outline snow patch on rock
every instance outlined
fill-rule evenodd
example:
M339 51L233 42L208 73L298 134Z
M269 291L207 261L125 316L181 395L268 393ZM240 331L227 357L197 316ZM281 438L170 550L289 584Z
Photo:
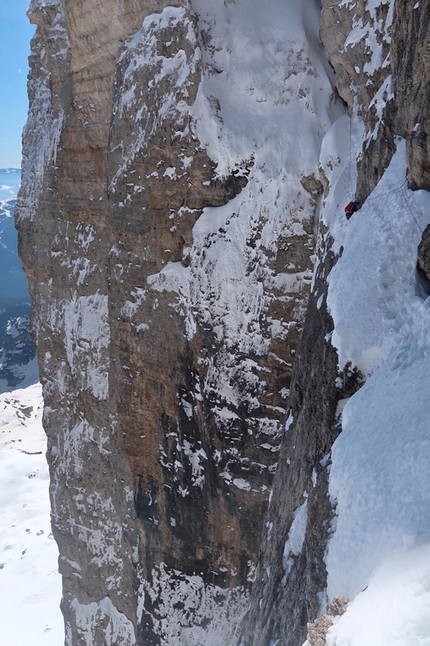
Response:
M283 557L283 566L285 571L285 575L288 576L294 562L294 557L301 553L305 537L308 516L307 511L307 500L294 511L293 520L284 548Z
M240 622L246 612L248 603L248 593L242 588L223 589L217 586L206 585L200 576L187 576L180 572L170 570L162 563L152 574L152 584L144 583L145 593L153 604L154 632L160 636L162 646L222 646L237 642Z
M75 614L76 629L79 636L87 644L93 643L100 638L100 633L103 633L104 644L107 646L135 646L137 642L133 623L122 613L116 608L109 597L105 597L99 601L88 604L79 603L75 598L71 603L71 607ZM66 624L66 646L72 646L72 641L71 632L67 630Z
M90 296L82 296L64 304L63 314L64 318L65 342L68 361L72 375L76 380L79 390L90 390L98 400L106 400L108 396L109 383L108 374L108 361L107 352L110 340L110 333L108 321L108 301L107 296L97 293Z

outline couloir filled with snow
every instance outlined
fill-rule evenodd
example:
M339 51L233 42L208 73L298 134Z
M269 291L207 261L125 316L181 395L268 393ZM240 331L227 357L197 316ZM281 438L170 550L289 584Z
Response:
M345 594L354 602L329 632L328 646L423 646L429 643L430 627L428 616L430 605L430 522L428 513L430 497L430 443L428 410L430 363L430 303L428 287L416 273L417 247L424 229L430 221L430 194L425 191L412 192L406 186L405 141L398 138L396 152L384 176L358 212L348 222L343 216L343 207L351 197L349 158L355 158L355 151L349 148L361 144L359 135L351 138L350 131L359 132L361 128L344 117L328 132L322 148L322 164L331 182L331 190L325 205L323 218L335 240L335 250L342 253L329 278L328 306L335 324L331 341L338 350L341 371L348 362L357 367L366 379L361 389L347 401L342 402L342 432L333 446L329 493L337 510L326 554L328 574L327 598ZM328 162L336 153L341 161L337 166Z

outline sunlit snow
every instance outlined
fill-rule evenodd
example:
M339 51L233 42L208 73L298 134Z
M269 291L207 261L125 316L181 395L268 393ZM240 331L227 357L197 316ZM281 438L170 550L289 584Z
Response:
M384 176L358 212L347 222L342 207L351 199L351 183L355 170L349 167L356 154L349 148L360 140L360 126L343 117L329 132L323 145L323 163L338 156L341 163L325 166L334 187L326 202L324 217L335 239L335 249L343 253L329 276L328 306L336 325L331 340L338 350L340 370L349 362L360 370L367 379L363 387L343 405L341 434L333 446L329 490L336 512L326 556L328 575L328 598L343 594L355 600L330 633L328 646L424 646L430 639L429 611L430 489L430 443L428 413L430 361L430 301L426 286L416 272L417 247L424 228L430 221L430 194L424 191L409 191L406 184L405 142L399 138L396 153Z
M330 494L337 503L336 530L329 544L327 559L329 574L329 597L342 593L352 598L366 585L372 572L390 552L403 547L407 548L430 540L430 522L428 514L430 499L430 479L427 466L430 461L430 444L428 416L428 376L430 372L430 302L416 274L416 250L423 229L430 220L430 195L422 191L413 193L405 187L405 146L399 141L398 151L383 178L361 210L348 222L343 218L332 227L345 250L331 274L328 304L335 322L332 341L339 350L341 369L349 360L368 377L367 382L345 406L342 415L343 431L333 447L330 480Z
M403 551L393 553L373 575L367 588L358 596L348 609L345 615L338 620L328 634L327 646L425 646L429 645L430 627L430 546L426 545L407 552Z
M194 228L194 250L201 248L217 228L228 225L229 240L220 238L208 251L205 262L185 268L174 262L149 281L148 288L176 290L188 306L202 302L210 290L218 296L206 313L223 338L238 340L245 351L265 351L264 340L248 324L266 307L261 293L262 255L255 250L256 273L246 273L245 239L252 228L261 225L261 247L274 248L281 234L295 233L286 226L290 205L296 214L295 227L310 211L308 196L303 197L299 176L318 173L318 157L331 186L322 216L335 241L333 250L343 253L329 277L328 307L336 325L331 339L339 353L340 370L350 361L368 379L362 388L342 406L342 432L333 448L329 493L337 510L327 551L328 597L346 593L353 602L329 634L329 646L428 646L430 638L430 484L429 385L430 363L430 299L415 271L416 249L423 229L430 220L430 198L427 192L406 189L405 143L399 139L397 152L380 183L348 223L342 207L355 196L356 160L365 138L359 118L342 115L330 102L330 74L318 41L317 3L274 0L266 4L263 17L259 0L239 0L235 3L195 0L193 5L212 38L211 54L205 54L205 75L192 111L195 132L222 176L245 159L254 163L246 189L225 207L206 209ZM63 642L62 620L58 607L61 594L56 549L49 527L48 472L44 457L45 440L41 425L40 386L0 396L0 502L3 520L0 547L0 644L6 646L57 646ZM41 111L39 121L28 125L41 134L52 132L48 144L40 147L39 164L44 161L60 132L61 116L52 123L49 111ZM306 518L306 502L298 511L286 547L286 563L300 550ZM371 33L367 44L373 53L365 71L370 73L383 63ZM2 199L7 200L13 185L1 176ZM194 475L198 480L202 460L192 452ZM358 25L346 44L361 37L367 25ZM191 338L196 325L189 306L187 330ZM235 486L246 490L248 482L238 478L232 481ZM374 0L367 5L372 16L381 3ZM50 106L41 89L39 99L41 106ZM244 303L249 304L250 320L243 316ZM215 110L208 97L217 97L219 110ZM389 77L378 94L389 92ZM224 399L234 401L235 393L227 392Z
M61 583L57 568L58 551L50 529L50 508L48 494L49 475L45 458L46 438L41 424L42 412L42 401L40 384L24 389L0 395L0 510L2 521L0 528L0 645L5 646L60 646L64 641L63 623L59 605L61 594Z

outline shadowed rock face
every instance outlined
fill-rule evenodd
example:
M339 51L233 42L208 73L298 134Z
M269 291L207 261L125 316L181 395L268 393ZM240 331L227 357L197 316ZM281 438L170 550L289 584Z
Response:
M428 136L428 99L430 88L430 46L429 42L430 24L430 8L427 3L405 2L398 1L395 5L391 50L393 77L393 86L398 106L398 110L396 122L397 132L406 139L407 145L408 184L411 189L430 189L430 144Z
M337 352L330 342L333 322L326 308L326 279L336 260L330 250L330 237L328 247L322 246L322 261L317 270L314 289L309 300L306 320L296 359L290 397L290 409L270 506L266 518L266 526L255 584L252 591L250 611L244 622L243 644L267 646L280 638L285 646L301 644L306 640L307 626L317 615L326 580L324 553L329 535L330 521L334 515L328 495L328 471L331 446L342 428L336 415L338 401L352 393L357 386L354 376L345 372L339 380ZM288 551L287 547L294 523L301 523L302 544Z
M183 644L185 631L196 625L202 631L221 623L229 641L248 599L271 482L276 465L293 359L299 335L312 267L314 198L306 194L297 178L297 195L285 209L286 222L301 221L288 235L280 228L276 247L265 248L262 234L267 214L248 224L244 253L245 278L255 277L255 289L247 302L232 296L244 334L233 335L217 311L219 292L197 281L211 276L204 263L214 240L229 240L228 225L202 235L198 244L192 232L205 207L223 206L245 190L254 170L254 159L243 159L221 178L193 130L191 110L203 75L200 21L187 2L68 0L33 1L28 14L38 28L32 44L29 86L30 114L24 137L23 182L17 211L20 251L33 299L33 322L45 402L44 424L48 437L53 529L60 550L66 641L69 645ZM236 277L222 288L235 294ZM275 282L281 272L287 280Z
M418 270L426 280L426 281L430 283L430 225L427 225L423 233L422 238L418 247L417 252L417 268Z
M338 0L323 0L320 33L322 41L327 50L336 75L336 85L339 93L351 112L355 110L362 119L367 137L358 166L356 196L362 201L369 195L384 173L395 150L395 135L406 139L407 146L408 186L412 189L429 189L429 147L427 131L428 97L430 77L430 56L429 49L430 9L427 3L393 0L381 3L375 8L371 7L363 0L353 4L343 3ZM355 31L351 38L353 27Z

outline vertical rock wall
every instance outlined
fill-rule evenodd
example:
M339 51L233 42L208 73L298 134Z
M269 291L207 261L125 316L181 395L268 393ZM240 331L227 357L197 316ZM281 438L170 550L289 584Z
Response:
M293 2L281 12L276 1L267 5L263 16L260 4L121 0L33 0L28 15L38 27L33 41L29 84L30 112L24 135L23 181L17 213L21 255L33 298L33 322L44 394L54 533L59 545L67 645L230 644L247 603L288 400L291 373L312 273L316 208L320 193L316 150L308 150L302 129L318 143L331 122L333 108L329 75L315 35L318 13L317 4ZM245 68L242 46L247 39L260 58L261 69ZM298 15L299 32L288 32L290 10ZM290 128L300 112L301 130Z
M351 114L356 115L362 123L364 134L361 154L358 159L358 175L356 193L358 199L363 200L369 195L384 173L395 150L395 135L406 138L407 146L408 186L413 189L429 188L427 125L429 74L428 30L430 22L428 4L409 1L404 2L389 0L378 2L345 2L331 1L322 3L320 35L336 74L336 85L340 95L346 103Z
M429 163L430 153L428 131L428 102L430 78L430 48L429 41L430 19L430 8L427 3L408 2L396 2L394 12L391 57L393 72L393 87L398 107L396 125L397 133L406 139L407 145L408 185L412 190L421 189L430 190L430 172Z
M82 3L68 3L69 12L64 12L61 2L32 2L29 10L30 18L38 27L32 45L29 91L31 108L24 136L23 183L19 198L20 253L28 276L33 305L33 318L45 404L44 425L48 434L48 459L50 467L53 531L60 548L60 568L64 581L62 606L65 617L67 644L106 643L110 634L110 643L134 643L137 622L138 542L130 468L121 450L122 440L111 417L109 397L110 339L106 260L110 242L106 225L104 174L109 130L112 78L121 41L132 27L116 19L112 21L117 33L108 39L100 15L100 3L85 3L85 20ZM87 69L79 50L85 42L87 47ZM132 23L139 18L130 12L127 17ZM104 14L104 23L111 23L112 15ZM78 15L74 21L71 4Z
M340 429L336 419L337 401L342 398L344 384L336 380L338 375L337 353L328 340L334 326L326 308L325 295L325 281L335 259L329 250L323 249L328 256L319 267L313 292L310 298L305 325L296 360L290 400L290 410L280 456L280 462L267 518L257 576L253 591L250 612L245 621L244 644L272 644L281 639L283 645L297 645L304 641L308 621L317 615L325 580L324 551L329 532L329 521L333 514L327 494L328 478L327 470L331 445Z
M331 445L342 430L341 421L342 399L349 397L362 385L362 378L354 366L339 366L336 349L331 345L333 322L326 306L329 273L336 260L331 251L333 239L326 230L321 236L318 251L321 260L317 267L292 380L291 411L282 445L251 602L251 607L244 621L242 644L265 646L275 644L298 646L306 640L307 623L325 612L327 577L325 551L330 534L335 530L333 502L328 497ZM410 189L428 188L427 118L428 114L428 73L427 58L428 4L423 3L392 1L370 2L346 2L327 0L322 3L320 36L327 50L336 75L336 86L351 115L345 135L334 134L324 148L321 169L326 209L337 208L339 213L325 211L331 223L341 217L343 207L338 198L340 171L332 185L323 170L344 164L342 191L349 185L352 197L365 201L384 174L400 137L405 137L409 172L403 183L392 188L400 192L407 181ZM337 157L336 135L344 158Z

